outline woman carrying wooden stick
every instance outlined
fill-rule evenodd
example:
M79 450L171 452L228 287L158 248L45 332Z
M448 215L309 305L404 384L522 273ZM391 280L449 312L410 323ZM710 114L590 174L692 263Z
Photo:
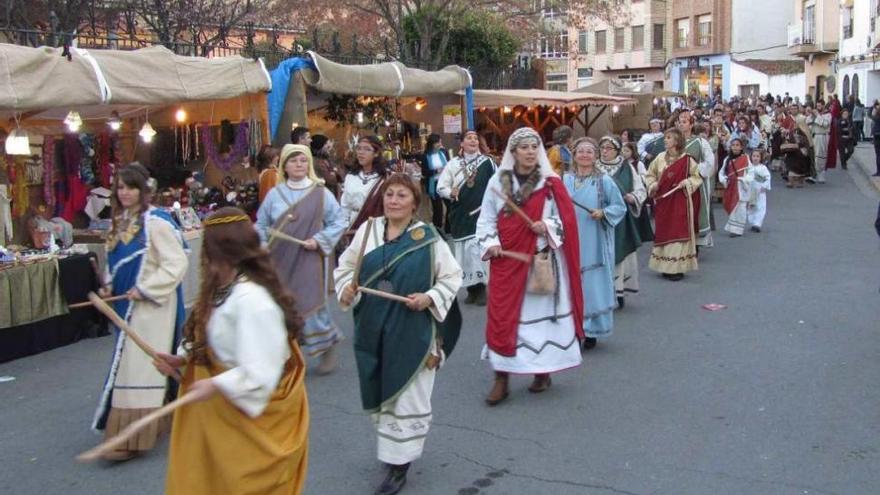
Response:
M111 199L113 207L113 226L108 239L108 260L113 296L128 294L128 299L113 301L114 310L154 348L169 352L176 346L175 338L185 319L181 283L188 265L184 241L176 224L169 214L150 205L149 173L141 164L133 163L118 170ZM118 330L111 364L93 421L93 429L104 431L105 438L111 437L139 418L162 406L168 390L168 381L152 367L150 357L130 342L126 335ZM105 455L104 459L116 461L128 460L152 448L167 425L160 423L143 431L118 449Z
M292 296L283 286L247 215L237 208L225 207L216 212L204 222L201 289L194 309L184 328L184 339L176 355L160 354L154 364L162 373L169 375L183 368L180 398L197 401L175 410L171 437L165 493L170 495L235 494L291 495L301 493L306 476L309 416L304 380L305 363L296 340L303 325Z
M700 190L702 179L697 162L685 153L685 140L683 134L678 129L669 129L665 134L666 151L660 154L651 164L645 179L649 197L655 198L655 239L649 263L651 269L661 273L664 278L673 281L681 280L688 271L697 270L697 235L699 230Z
M343 339L342 333L333 321L326 307L326 298L329 281L329 260L347 225L343 212L333 194L316 174L310 149L303 145L284 145L280 156L278 177L282 181L268 193L257 214L256 228L263 242L267 242L273 263L282 282L295 297L296 309L306 322L300 337L305 355L312 357L321 356L317 371L320 375L330 373L336 368L337 358L336 344Z
M535 130L524 126L510 136L499 170L490 180L482 205L476 233L483 258L490 261L488 319L483 357L489 360L495 373L494 385L485 400L491 407L508 398L509 373L535 375L529 391L533 393L545 392L551 385L550 374L581 365L580 343L583 339L583 295L581 286L578 226L572 201L562 181L553 171L539 135ZM533 255L532 266L501 254L505 250Z
M396 494L403 486L410 463L421 456L426 436L432 420L431 397L436 372L456 345L461 323L456 294L462 283L462 271L447 244L433 226L425 224L413 217L421 201L419 187L404 174L394 174L387 179L382 189L384 216L365 223L359 228L349 246L339 259L339 266L335 271L336 289L342 309L354 308L355 332L355 349L363 408L371 414L378 436L378 459L388 465L387 475L376 493L382 495ZM406 303L359 291L360 286L409 298Z

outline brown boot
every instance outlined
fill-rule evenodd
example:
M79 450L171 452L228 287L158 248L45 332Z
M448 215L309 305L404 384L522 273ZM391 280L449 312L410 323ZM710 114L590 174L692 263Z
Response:
M540 393L545 391L551 387L552 381L550 375L545 373L546 374L535 374L533 382L528 388L529 392L534 393Z
M320 357L320 362L316 369L316 373L319 375L327 375L331 373L336 369L338 363L337 348L338 342L324 352Z
M486 399L486 403L490 406L494 406L502 402L507 398L509 393L508 388L508 382L509 374L506 372L495 372L495 380L492 389Z

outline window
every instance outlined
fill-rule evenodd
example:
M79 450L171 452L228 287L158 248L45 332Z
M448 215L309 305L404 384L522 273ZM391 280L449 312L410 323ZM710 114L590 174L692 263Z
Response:
M577 71L577 77L580 79L590 78L593 77L593 69L591 68L578 68Z
M640 82L645 82L645 74L624 74L617 76L617 79L625 81Z
M640 50L644 49L644 25L640 26L632 26L632 39L631 41L632 45L631 50Z
M856 99L860 98L860 92L859 94L860 87L859 78L858 74L854 74L852 78L851 94L855 96Z
M580 31L578 37L578 49L579 53L584 54L588 53L588 32L584 31Z
M564 15L563 9L557 3L555 0L537 0L536 3L539 10L542 18L551 19Z
M548 73L546 77L546 89L552 91L568 91L568 75L565 73Z
M846 7L843 9L842 16L843 24L842 29L843 39L849 39L853 37L853 7Z
M547 58L552 59L568 57L569 43L568 31L564 31L556 34L541 35L538 40L537 50L539 54L540 58Z
M842 96L841 100L845 102L846 102L849 96L850 92L850 79L849 75L844 76L842 91Z
M624 50L625 39L624 28L615 28L614 39L614 48L616 52L620 52Z
M689 18L684 18L676 20L676 48L688 48L689 26Z
M596 31L596 54L602 54L606 53L606 47L607 43L606 36L606 30Z
M815 19L815 5L804 6L802 37L804 44L813 44L815 41L816 28Z
M665 41L665 24L659 23L661 24L653 24L653 49L658 50L664 49Z
M711 42L712 32L712 16L709 14L705 15L698 16L698 32L697 45L703 47L709 46Z

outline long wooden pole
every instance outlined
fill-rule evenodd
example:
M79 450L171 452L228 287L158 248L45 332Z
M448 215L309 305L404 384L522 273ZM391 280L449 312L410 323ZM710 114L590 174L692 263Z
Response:
M275 229L271 228L267 230L270 235L269 243L276 238L292 242L301 246L306 246L306 242L297 238Z
M372 232L374 219L372 217L367 220L367 227L359 249L358 256L354 270L352 282L354 288L356 289L360 286L358 281L361 269L362 263L369 237Z
M534 224L535 222L504 193L493 187L492 189L493 193L494 193L504 200L505 204L515 213L519 216L530 226Z
M139 432L154 422L182 407L188 404L195 402L197 398L195 394L188 393L178 399L173 401L130 424L117 435L95 447L76 456L76 460L80 462L90 462L94 461L123 444Z
M371 295L399 302L406 304L412 302L412 299L406 297L391 293L366 287L359 287L358 291Z
M127 299L129 295L125 294L114 296L102 298L103 301L108 303L120 300ZM90 306L94 305L92 301L79 302L81 303L69 304L68 307L70 309L76 309Z

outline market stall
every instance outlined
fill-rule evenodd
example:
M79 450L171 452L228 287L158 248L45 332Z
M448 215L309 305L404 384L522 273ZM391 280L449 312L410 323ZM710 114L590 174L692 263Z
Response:
M190 268L184 283L186 303L192 303L198 288L200 218L219 206L234 204L255 210L255 173L250 164L259 147L268 141L268 114L264 95L272 86L262 62L239 57L205 58L179 56L160 46L133 51L71 49L69 58L59 49L0 45L0 116L8 122L0 137L0 246L5 245L1 270L14 274L40 260L57 264L56 288L49 282L40 290L62 294L61 306L40 319L45 325L30 329L35 332L51 332L54 319L65 316L70 298L63 282L72 253L91 251L100 272L104 267L104 235L109 225L109 196L114 168L136 160L147 166L158 183L153 204L167 208L186 231L185 236L190 246ZM20 329L24 323L0 321L0 334L9 328ZM11 302L10 293L0 291L0 307ZM46 298L32 297L29 304L36 308Z
M649 120L657 114L656 109L659 105L664 105L667 98L684 97L683 94L656 88L653 82L634 82L615 79L609 79L575 90L575 92L631 98L635 100L637 104L629 106L612 116L610 123L613 132L618 133L625 129L635 130L647 129Z
M623 108L635 105L636 101L632 98L594 94L581 92L567 92L530 89L532 90L473 90L473 102L476 109L475 121L477 126L483 126L490 135L486 138L502 144L517 127L529 126L537 130L545 139L549 138L555 128L561 125L567 125L573 128L576 135L586 135L598 138L612 130L609 125L610 115L615 114Z

